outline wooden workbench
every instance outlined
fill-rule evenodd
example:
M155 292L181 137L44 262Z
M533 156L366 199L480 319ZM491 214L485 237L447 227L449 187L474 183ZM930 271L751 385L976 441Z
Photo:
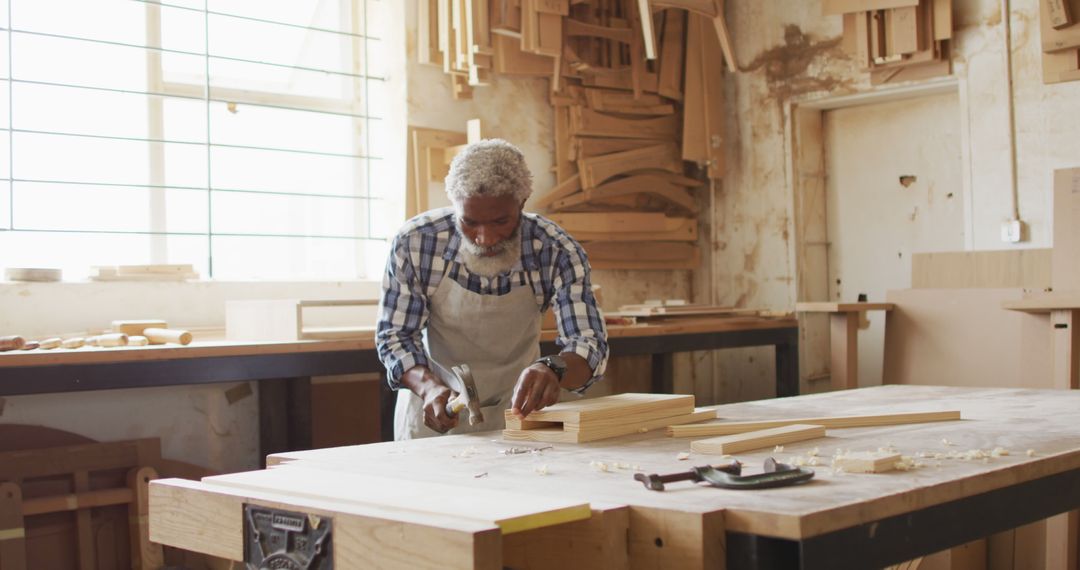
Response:
M589 502L593 515L589 520L505 535L500 542L476 530L471 550L458 551L457 567L574 568L854 568L887 566L1080 507L1080 392L911 386L886 386L721 406L717 410L724 419L758 419L928 410L961 409L963 421L883 427L829 430L828 437L737 457L752 468L769 456L788 461L816 450L822 464L814 480L804 486L754 491L733 491L673 483L666 492L648 491L631 477L635 469L653 473L676 472L721 459L697 455L680 462L676 454L689 450L690 440L668 438L655 432L578 445L557 444L550 450L515 455L503 453L512 445L488 433L280 454L269 459L279 470L303 469L311 480L277 491L224 484L188 484L196 504L211 496L295 508L376 508L383 518L392 510L377 489L360 490L348 485L348 500L335 496L334 479L364 481L374 477L389 478L402 487L439 483L454 488L455 498L490 492L526 493L533 497ZM235 556L236 533L242 533L238 503L220 503L212 513L184 506L186 501L160 502L170 483L158 484L158 512L151 497L151 535L168 544L204 544L205 551ZM1009 455L974 459L915 458L925 464L910 471L879 474L833 473L827 463L836 450L872 450L889 445L906 455L1005 449ZM442 568L435 544L396 543L388 538L385 543L367 542L368 558L387 561L385 567ZM196 541L183 533L210 523L221 536ZM397 521L393 537L413 523ZM425 529L445 524L432 515ZM411 511L401 517L412 522L418 513Z
M259 381L261 449L263 456L279 451L310 448L310 377L362 373L384 373L372 339L242 342L197 340L189 346L163 345L159 346L18 351L0 353L0 396L252 381ZM776 347L776 383L778 395L798 395L798 332L796 319L755 317L707 317L669 320L652 324L607 327L612 356L653 355L653 391L671 393L671 354L686 351L769 345ZM383 439L392 439L393 393L383 389L380 405L383 419ZM555 353L555 331L543 331L540 346L544 353Z

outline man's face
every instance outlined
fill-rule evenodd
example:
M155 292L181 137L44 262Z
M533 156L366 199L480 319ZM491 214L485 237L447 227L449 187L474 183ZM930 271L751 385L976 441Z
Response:
M454 204L457 211L457 225L464 237L464 246L469 253L479 257L492 257L504 252L510 244L510 240L517 237L516 231L520 222L521 206L513 196L473 196Z

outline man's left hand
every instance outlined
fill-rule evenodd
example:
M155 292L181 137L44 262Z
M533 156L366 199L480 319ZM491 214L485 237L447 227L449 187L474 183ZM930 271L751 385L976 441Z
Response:
M558 377L550 368L543 364L534 364L523 370L514 389L512 403L512 413L520 419L523 419L531 413L557 403L560 395L560 386Z

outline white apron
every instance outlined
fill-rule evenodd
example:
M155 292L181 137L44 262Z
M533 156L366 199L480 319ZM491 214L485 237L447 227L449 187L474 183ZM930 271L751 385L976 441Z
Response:
M463 409L457 426L447 433L453 434L504 429L504 410L510 407L513 389L522 371L539 357L539 346L541 314L531 286L518 286L505 295L483 295L467 290L447 273L441 281L430 303L431 309L425 339L434 372L456 393L463 389L445 373L455 365L468 364L475 380L485 421L470 427L467 410ZM398 390L394 422L396 440L435 436L440 434L424 425L423 400L407 388Z

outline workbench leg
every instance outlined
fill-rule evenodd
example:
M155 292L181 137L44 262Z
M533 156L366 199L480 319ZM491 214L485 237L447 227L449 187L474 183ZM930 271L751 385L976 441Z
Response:
M1053 386L1059 389L1080 389L1080 336L1076 332L1076 325L1080 324L1080 311L1072 310L1058 310L1051 313L1053 353ZM1080 511L1075 510L1047 519L1046 528L1046 568L1052 570L1076 570L1078 562L1078 541L1077 536L1080 531Z
M669 394L673 393L674 387L673 382L673 358L671 353L656 353L651 356L652 392L660 394Z
M858 387L858 352L857 341L859 316L857 312L851 313L842 312L830 314L830 371L832 390L854 389Z
M311 448L311 381L310 377L269 379L259 382L260 459L263 466L267 455L288 451L306 450Z
M798 329L791 331L786 342L775 344L775 353L776 397L782 397L798 396L800 392L799 377Z

